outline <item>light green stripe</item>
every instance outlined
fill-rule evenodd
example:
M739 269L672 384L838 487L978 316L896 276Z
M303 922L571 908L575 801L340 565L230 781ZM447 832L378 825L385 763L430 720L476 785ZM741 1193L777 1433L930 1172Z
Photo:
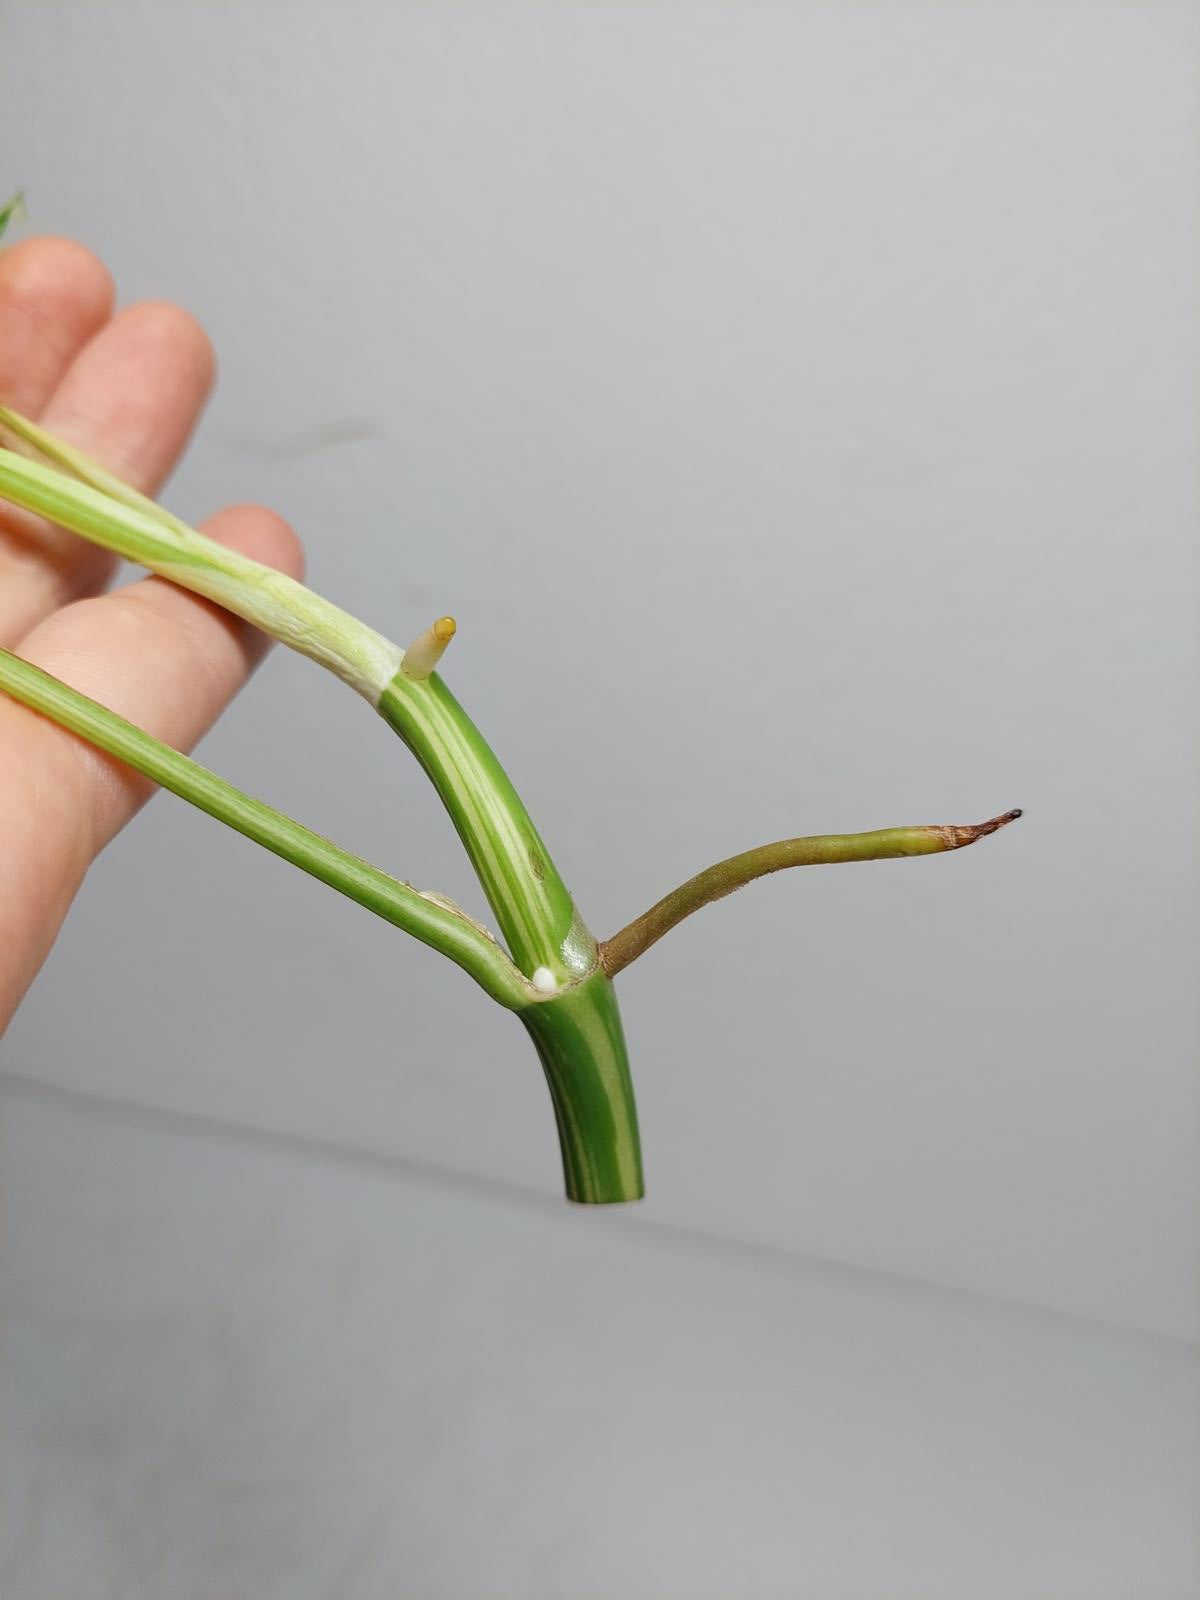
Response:
M517 966L529 977L541 966L549 970L561 986L576 982L596 965L596 949L531 819L485 741L436 673L418 683L399 675L381 695L378 709L414 752L431 778L468 851Z
M466 919L424 898L420 893L251 796L246 795L187 756L170 748L109 710L14 655L0 649L0 689L137 770L149 778L455 961L503 1006L520 1010L537 998L496 943Z
M374 704L404 658L401 649L354 617L286 575L222 546L130 491L120 496L69 476L56 466L47 466L0 447L0 496L46 518L213 601L334 672ZM97 466L90 472L94 482L104 482L110 476ZM58 446L63 461L75 455Z

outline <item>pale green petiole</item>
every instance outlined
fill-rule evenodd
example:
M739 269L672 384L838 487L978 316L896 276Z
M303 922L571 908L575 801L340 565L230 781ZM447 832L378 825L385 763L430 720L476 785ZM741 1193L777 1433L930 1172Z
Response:
M0 689L214 817L457 962L494 1000L515 1011L538 1001L538 994L521 976L500 946L473 921L355 856L259 800L245 794L187 756L162 743L114 713L13 654L0 649Z
M0 424L32 443L61 466L48 466L0 447L0 498L8 499L213 601L328 668L374 704L401 664L403 650L368 626L289 577L211 540L112 478L60 444L48 449L40 441L41 431L0 406Z

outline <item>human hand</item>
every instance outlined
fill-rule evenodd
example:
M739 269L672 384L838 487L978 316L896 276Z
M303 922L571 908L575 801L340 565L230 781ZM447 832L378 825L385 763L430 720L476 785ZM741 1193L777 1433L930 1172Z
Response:
M0 401L31 417L147 494L156 494L187 443L212 385L215 365L207 336L191 315L168 303L147 301L113 313L113 285L105 266L81 246L65 239L34 238L0 250ZM201 737L245 680L268 641L221 609L157 577L137 579L105 593L117 565L115 558L78 537L8 506L0 506L0 646L7 647L177 748L187 749ZM0 1032L6 1025L49 951L91 861L151 794L153 785L53 723L0 695ZM301 547L286 523L266 508L242 505L226 509L202 526L211 537L295 576L302 571Z

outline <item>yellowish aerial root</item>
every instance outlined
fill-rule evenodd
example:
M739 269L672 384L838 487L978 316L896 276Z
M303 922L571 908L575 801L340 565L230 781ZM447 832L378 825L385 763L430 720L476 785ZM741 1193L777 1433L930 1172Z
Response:
M400 670L404 676L417 681L425 680L432 674L457 630L455 620L448 615L440 618L406 648Z

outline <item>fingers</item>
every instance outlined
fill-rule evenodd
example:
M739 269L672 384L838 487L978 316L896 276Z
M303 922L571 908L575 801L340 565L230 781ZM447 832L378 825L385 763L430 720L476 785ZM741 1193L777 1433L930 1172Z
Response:
M144 578L103 596L77 602L46 620L23 641L21 655L174 747L187 750L202 736L247 677L268 644L264 636L220 608L160 578ZM44 725L72 755L71 796L77 830L86 829L89 852L96 855L152 791L142 777L49 724ZM303 566L299 544L287 523L265 508L250 506L229 508L204 525L212 538L294 576Z
M36 407L44 426L146 492L153 493L164 480L186 443L213 382L214 364L210 344L196 321L178 308L162 302L144 302L120 313L69 353L66 334L51 342L59 357L54 362L43 352L35 363L17 322L6 316L6 302L0 294L0 398L8 399L13 389L33 389L8 352L23 349L37 371L42 391L53 375L53 388ZM0 643L10 646L59 605L104 587L115 565L113 558L75 535L18 511L6 509L0 517ZM25 302L41 306L34 319L46 327L46 308L37 297L37 277L29 266ZM62 303L67 293L52 273L45 282L58 285L50 303ZM71 324L75 336L86 326L78 308ZM14 346L9 343L12 327L19 329ZM82 277L76 294L85 299ZM7 253L0 255L0 270L7 264Z
M15 409L38 419L78 351L110 318L114 293L112 280L103 264L83 247L67 239L34 238L0 251L0 397Z
M21 655L174 746L186 750L200 738L245 679L266 643L262 636L221 610L160 579L150 577L100 597L78 601L48 618L21 643ZM147 781L26 708L0 697L0 741L13 782L0 797L0 947L13 954L12 970L0 976L0 1028L46 955L90 862L152 791ZM212 537L295 576L303 569L299 545L288 526L271 512L257 507L237 507L220 514L204 527Z
M100 331L111 315L114 291L111 278L103 264L83 247L67 239L35 238L0 251L0 400L35 418L40 418L79 351ZM6 507L0 507L0 643L12 643L19 635L26 612L13 580L19 567L18 552L27 564L46 525ZM12 613L13 624L6 627L5 611ZM37 614L30 609L28 622Z

